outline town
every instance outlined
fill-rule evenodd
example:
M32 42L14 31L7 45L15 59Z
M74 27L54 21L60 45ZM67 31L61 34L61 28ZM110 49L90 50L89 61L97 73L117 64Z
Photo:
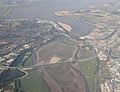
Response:
M2 4L7 5L7 8L2 7L0 11L0 92L19 92L23 91L21 85L20 80L27 77L31 80L35 79L38 81L36 77L29 77L30 75L35 76L39 73L40 73L42 77L40 82L44 85L43 79L47 85L52 90L49 92L63 92L61 91L68 92L84 92L120 92L120 3L110 4L112 3L105 4L93 5L89 6L85 9L74 11L55 11L55 15L59 17L68 17L74 19L78 21L83 21L93 26L92 32L88 35L74 38L70 35L72 28L68 25L60 22L56 22L48 20L17 18L18 19L12 18L5 18L18 6L24 5L24 4L39 1L37 0L30 0L30 2L26 0L13 0L9 2L6 0L2 0ZM36 75L32 75L33 73L27 72L27 70L32 70L36 69L37 72ZM26 68L25 63L31 63L32 60L32 64ZM39 84L35 85L30 84L34 87ZM25 83L29 85L28 81ZM46 59L42 58L45 57ZM66 54L67 51L67 56Z
M8 82L6 81L11 81L12 79L16 79L21 77L26 76L26 74L22 69L18 70L15 68L13 67L20 67L24 66L25 61L29 58L33 50L40 48L41 46L46 44L53 40L58 38L64 35L64 34L68 34L68 33L62 26L57 23L51 21L34 19L2 19L4 20L0 20L0 56L0 69L2 70L0 76L0 86L1 88L6 85L8 85L10 86ZM11 72L13 72L13 74L11 77ZM18 72L17 76L16 77L16 72ZM3 76L7 74L9 76ZM13 81L12 84L13 86ZM12 68L9 68L10 67ZM14 71L15 70L17 71Z
M74 12L74 11L61 11L56 14L59 16L69 16L74 17L78 20L82 20L92 24L94 25L94 29L93 30L88 36L80 37L79 39L83 41L84 41L84 45L92 47L94 47L95 51L98 52L98 55L97 55L100 60L100 63L103 63L103 65L99 67L100 69L97 75L98 79L99 79L99 83L101 90L101 92L120 92L120 55L120 5L119 3L117 4L105 4L93 6L89 6L88 9L84 9L79 11Z

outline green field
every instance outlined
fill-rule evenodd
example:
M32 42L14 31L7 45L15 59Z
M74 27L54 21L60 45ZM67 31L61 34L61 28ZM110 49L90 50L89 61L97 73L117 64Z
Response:
M42 76L38 72L37 70L33 70L28 72L29 74L27 77L21 80L22 87L24 91L25 92L49 92L49 90L47 86L47 85L42 78ZM90 92L97 92L97 85L98 87L97 82L98 79L96 77L96 71L97 67L96 66L99 61L98 58L95 58L95 59L88 61L83 62L79 62L79 65L81 73L85 76L90 90ZM32 55L27 61L26 64L26 66L29 66L33 65L33 62L32 62L34 58L33 57Z
M40 73L39 74L37 70L30 70L32 71L28 71L28 75L29 74L26 78L22 79L21 80L21 85L24 92L49 92L49 90L46 83L44 81ZM32 55L27 61L26 64L28 66L32 66L30 65L34 63L32 62L33 60Z
M89 61L81 62L79 64L81 73L85 76L90 90L90 92L98 92L96 90L97 86L96 82L97 84L97 79L95 73L96 75L96 67L97 69L96 64L98 63L98 59L97 58Z

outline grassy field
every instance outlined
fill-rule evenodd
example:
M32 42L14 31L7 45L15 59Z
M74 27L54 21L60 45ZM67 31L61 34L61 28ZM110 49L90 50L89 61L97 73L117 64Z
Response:
M40 76L40 72L39 74L37 70L31 70L33 71L28 71L29 74L26 78L22 79L21 80L22 90L23 88L24 92L49 92L49 90L47 86L47 83L46 85L41 75ZM32 56L27 60L26 65L27 66L31 66L33 64L32 60L33 62L33 57Z
M28 72L30 74L24 79L22 79L21 84L22 82L22 87L24 91L25 92L49 92L49 90L47 86L41 76L40 73L39 74L36 70L33 70ZM97 92L97 84L96 71L97 67L96 66L98 62L98 58L95 58L95 59L88 61L83 62L79 62L79 65L81 73L85 76L90 90L90 92ZM33 56L31 56L26 63L26 66L29 66L33 65L33 60L34 60Z
M83 75L85 76L88 83L88 84L90 91L91 92L96 92L96 86L97 78L95 77L96 69L96 65L98 61L97 57L96 59L90 60L91 61L81 62L79 63L80 69Z

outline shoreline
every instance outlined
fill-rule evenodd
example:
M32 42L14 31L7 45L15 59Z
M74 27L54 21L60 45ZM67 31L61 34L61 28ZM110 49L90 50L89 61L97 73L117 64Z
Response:
M69 14L73 12L71 11L56 11L54 14L57 16L66 16L70 15L69 16L73 14Z
M72 27L70 25L59 22L56 22L61 26L67 31L70 33L72 29Z

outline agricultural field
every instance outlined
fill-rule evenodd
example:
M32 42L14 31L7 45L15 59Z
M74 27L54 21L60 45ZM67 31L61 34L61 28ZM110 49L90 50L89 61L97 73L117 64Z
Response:
M28 71L28 76L23 79L21 79L21 83L22 89L24 92L49 92L48 86L47 85L43 79L40 72L36 70L32 70ZM27 61L25 65L28 66L30 66L34 64L34 63L33 60L34 62L33 58L34 60L33 56L33 54Z
M97 76L96 72L98 67L99 69L99 66L97 66L99 61L98 58L96 58L94 59L89 61L81 62L79 64L80 69L81 73L85 76L87 82L90 90L90 92L97 92L97 88L96 90L97 86L97 81L96 74Z

